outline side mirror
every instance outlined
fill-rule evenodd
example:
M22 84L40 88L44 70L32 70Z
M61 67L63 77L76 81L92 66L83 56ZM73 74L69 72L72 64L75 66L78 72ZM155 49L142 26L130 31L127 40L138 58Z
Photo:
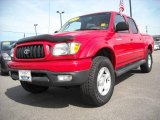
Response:
M125 22L119 22L116 26L115 32L116 30L116 32L121 31L129 30L129 25Z
M58 31L53 32L56 33L58 33Z

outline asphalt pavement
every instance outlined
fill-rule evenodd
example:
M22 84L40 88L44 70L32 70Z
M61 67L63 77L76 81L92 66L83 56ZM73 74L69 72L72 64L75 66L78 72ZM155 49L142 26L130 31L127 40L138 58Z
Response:
M82 100L79 88L64 89L62 88L51 88L44 93L36 95L26 92L20 85L19 81L14 81L8 76L0 76L0 120L160 120L160 50L153 53L154 62L152 72L146 74L142 73L138 70L134 70L118 78L117 78L115 87L113 95L111 99L108 103L101 107L97 107L97 108L86 105Z

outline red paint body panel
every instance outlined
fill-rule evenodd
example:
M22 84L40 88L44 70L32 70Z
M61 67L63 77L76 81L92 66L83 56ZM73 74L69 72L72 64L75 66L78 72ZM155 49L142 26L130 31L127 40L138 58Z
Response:
M77 31L71 32L57 33L52 35L55 36L63 36L67 35L75 37L74 38L73 42L79 42L81 45L80 49L77 54L73 55L59 56L52 56L52 50L54 46L57 43L51 42L49 42L45 40L43 41L35 41L16 45L15 50L19 46L38 44L42 44L44 46L45 54L45 58L37 59L18 59L15 57L13 61L9 62L9 68L14 69L46 70L56 72L64 72L79 71L83 70L90 69L90 68L92 64L92 59L96 54L98 51L104 48L110 50L114 59L112 63L113 63L114 69L117 69L123 66L136 61L138 60L145 59L148 47L151 46L153 52L153 39L151 36L147 35L143 35L139 33L137 34L133 34L130 29L128 33L119 33L121 32L116 33L114 30L114 18L115 14L120 14L116 12L112 12L109 27L107 30L93 30ZM47 44L48 45L50 46L50 50L48 52L46 48ZM127 22L127 16L123 15Z
M8 65L9 67L13 69L24 70L45 70L53 72L74 72L78 71L89 70L91 66L91 59L81 59L79 60L69 60L53 61L45 61L41 62L43 61L35 62L10 62Z

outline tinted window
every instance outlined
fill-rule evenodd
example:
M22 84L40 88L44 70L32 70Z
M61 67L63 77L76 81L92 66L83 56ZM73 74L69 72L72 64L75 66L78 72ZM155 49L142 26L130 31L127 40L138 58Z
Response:
M128 17L129 25L131 29L134 34L138 33L138 30L136 25L133 19L129 18Z
M115 28L116 26L119 22L125 22L125 21L124 17L118 14L119 15L115 15L114 24Z
M2 42L2 47L1 45L2 49L3 50L11 50L12 48L12 44L16 43L14 42L16 41L6 41Z
M114 26L116 29L116 25L120 22L126 22L123 16L122 16L118 14L116 15L115 16L114 22ZM125 31L121 31L121 32L125 32L125 33L130 31L126 30Z

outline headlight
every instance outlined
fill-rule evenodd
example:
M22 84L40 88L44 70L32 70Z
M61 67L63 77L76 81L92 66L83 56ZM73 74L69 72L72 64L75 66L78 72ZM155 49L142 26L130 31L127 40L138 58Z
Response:
M74 42L70 43L60 43L55 45L53 49L52 53L54 56L67 55L75 54L79 51L80 45L80 43Z
M10 52L10 55L13 59L14 55L14 48L12 48Z
M6 53L2 53L2 56L4 60L11 60L11 57Z
M56 44L53 49L52 53L54 56L65 55L69 54L69 47L67 43L59 43L61 44Z

